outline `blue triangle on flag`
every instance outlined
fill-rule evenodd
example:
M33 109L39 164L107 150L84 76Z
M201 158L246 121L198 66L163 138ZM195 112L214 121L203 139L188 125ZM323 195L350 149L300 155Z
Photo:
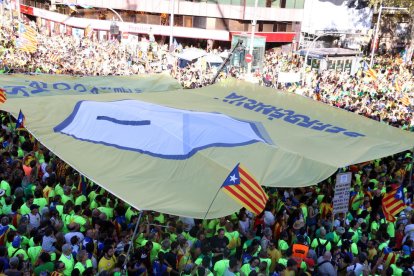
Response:
M223 187L232 185L236 185L240 184L240 176L239 169L239 165L238 163L234 169L233 169L224 182L222 186Z

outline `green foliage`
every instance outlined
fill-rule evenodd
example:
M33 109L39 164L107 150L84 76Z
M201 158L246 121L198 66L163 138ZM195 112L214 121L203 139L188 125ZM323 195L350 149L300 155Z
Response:
M370 5L374 6L378 6L382 3L383 6L392 7L400 7L409 9L410 13L413 14L414 12L414 1L412 0L370 0Z

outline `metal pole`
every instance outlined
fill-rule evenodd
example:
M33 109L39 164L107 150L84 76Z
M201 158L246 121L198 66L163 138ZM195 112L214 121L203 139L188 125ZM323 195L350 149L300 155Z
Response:
M133 234L131 238L131 243L126 254L126 257L124 263L122 267L123 267L123 271L126 272L127 268L127 264L130 253L134 246L134 241L139 225L140 221L142 217L143 211L141 211L138 218ZM124 275L126 275L125 273Z
M20 0L16 0L15 4L16 6L16 10L18 17L19 22L21 20L20 7Z
M409 182L408 187L412 187L412 178L413 174L414 158L414 147L411 152L411 166L409 174ZM413 203L412 201L411 203ZM414 195L413 196L414 198Z
M4 7L5 3L3 2L1 3L0 4L0 13L2 20L3 25L4 23L5 18L4 11Z
M253 53L254 40L255 34L255 30L257 21L256 17L258 4L258 0L255 0L255 4L254 8L252 24L251 35L249 49L249 54L252 55ZM251 73L252 64L253 60L252 61L248 63L247 73L250 75Z
M304 62L302 69L302 87L305 83L305 75L307 63L307 61L309 54L310 51L313 47L317 40L323 36L328 35L330 34L321 34L323 35L318 35L311 43L308 48L305 55Z
M235 51L243 42L244 41L240 40L238 42L231 51L226 59L225 59L221 65L217 70L217 72L211 81L210 84L214 84L217 78L224 67L230 59L233 54Z
M120 14L115 11L115 10L111 8L106 8L110 10L117 15L121 22L125 22L124 21L120 15Z
M8 0L9 6L10 17L11 21L13 20L13 10L11 0ZM13 30L14 28L14 26L13 21L12 24Z
M175 0L170 0L170 30L169 47L170 51L172 51L173 42L173 38L174 20L175 4Z
M372 68L374 60L375 50L377 42L380 22L382 11L383 7L381 5L380 7L377 22L376 30L375 31L373 43L371 51L371 53L370 68Z

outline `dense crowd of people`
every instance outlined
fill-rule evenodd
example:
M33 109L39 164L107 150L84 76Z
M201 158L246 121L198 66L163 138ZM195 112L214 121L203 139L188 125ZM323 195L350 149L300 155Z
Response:
M211 220L201 220L147 211L142 213L137 236L131 237L141 213L88 180L84 190L79 184L83 178L77 172L36 141L27 131L15 129L13 120L3 113L1 118L0 142L0 274L16 276L21 275L144 275L226 275L414 275L414 213L411 207L413 192L411 185L412 154L405 153L344 168L353 175L349 213L333 215L334 176L315 186L295 189L265 189L270 198L263 213L257 216L244 209L230 216ZM197 64L179 68L165 46L154 43L145 51L112 41L96 42L88 39L80 40L71 37L38 35L39 45L36 53L30 54L19 51L13 43L17 33L10 22L1 26L0 35L2 70L6 72L30 72L85 75L122 75L167 72L180 81L184 87L193 88L207 85L216 71ZM281 89L286 93L295 93L342 108L409 131L414 131L412 92L413 77L411 64L394 57L379 57L376 61L375 76L369 76L361 70L355 76L345 72L328 71L320 73L308 71L305 83L279 84L276 75L281 71L299 72L303 62L299 56L272 52L266 54L263 70L256 75L262 85ZM381 206L384 195L400 186L404 187L404 200L407 206L393 222L385 220ZM227 75L243 79L243 72L231 68Z

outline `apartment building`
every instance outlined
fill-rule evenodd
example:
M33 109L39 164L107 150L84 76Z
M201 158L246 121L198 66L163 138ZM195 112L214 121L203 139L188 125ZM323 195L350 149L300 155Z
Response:
M267 37L265 42L277 45L298 41L301 29L301 23L303 16L305 0L258 0L257 10L255 6L255 0L115 0L69 0L65 1L53 0L14 0L16 5L20 5L21 12L36 17L40 17L47 26L53 25L52 32L67 31L67 29L84 29L89 25L102 37L107 36L111 25L115 19L120 30L124 34L142 35L151 34L168 40L171 31L170 24L170 15L174 13L173 36L178 39L196 39L229 42L234 34L247 34L251 32L252 21L255 16L258 22L255 29L256 35Z

